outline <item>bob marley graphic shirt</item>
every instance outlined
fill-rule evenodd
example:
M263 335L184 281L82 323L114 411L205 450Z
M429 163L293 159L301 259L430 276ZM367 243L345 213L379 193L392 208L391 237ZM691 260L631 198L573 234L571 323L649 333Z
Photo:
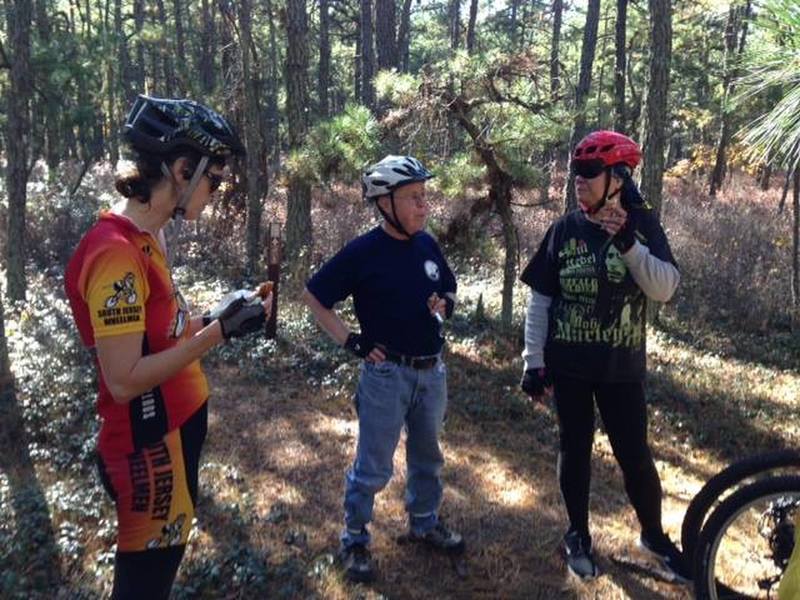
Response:
M602 382L642 381L645 374L646 297L629 272L618 249L612 244L609 235L598 225L588 220L582 211L575 210L558 219L548 230L538 250L521 274L521 280L539 293L552 298L549 314L548 336L545 348L545 366L551 373L583 380ZM636 237L656 258L676 264L662 227L652 209L635 209Z
M189 334L189 312L187 304L173 283L161 245L147 232L141 231L128 218L104 211L92 229L84 236L69 263L65 275L65 285L75 321L84 345L93 350L96 339L142 332L142 355L154 354L173 347ZM128 453L161 440L167 432L177 429L203 405L208 395L207 382L199 363L195 361L164 382L127 403L116 403L107 387L98 363L99 394L97 410L103 421L98 444L101 451Z

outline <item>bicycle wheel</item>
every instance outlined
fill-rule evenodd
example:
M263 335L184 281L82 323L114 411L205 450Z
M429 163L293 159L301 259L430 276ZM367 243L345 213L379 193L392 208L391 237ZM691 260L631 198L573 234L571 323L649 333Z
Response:
M694 497L688 507L682 523L681 534L681 544L684 554L691 560L694 555L700 531L707 516L713 506L722 499L726 491L737 486L747 479L761 473L788 467L800 467L800 450L782 450L774 452L752 456L732 464L710 479Z
M757 599L773 598L794 546L794 525L796 516L800 513L800 476L779 476L757 481L738 490L725 499L712 513L701 532L694 559L694 580L696 599L701 600Z

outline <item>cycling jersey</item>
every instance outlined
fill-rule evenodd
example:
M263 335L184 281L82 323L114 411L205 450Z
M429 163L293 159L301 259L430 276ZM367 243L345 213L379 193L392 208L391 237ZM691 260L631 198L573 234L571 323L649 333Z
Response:
M142 356L168 350L189 334L189 310L173 283L162 246L150 233L141 230L126 217L103 211L94 227L84 236L69 263L65 275L66 292L81 339L86 347L93 349L97 338L142 332ZM103 455L129 454L162 440L167 433L181 427L205 402L208 395L208 385L199 363L194 361L167 380L126 403L115 402L107 386L98 363L99 396L98 412L103 421L98 444L99 449Z

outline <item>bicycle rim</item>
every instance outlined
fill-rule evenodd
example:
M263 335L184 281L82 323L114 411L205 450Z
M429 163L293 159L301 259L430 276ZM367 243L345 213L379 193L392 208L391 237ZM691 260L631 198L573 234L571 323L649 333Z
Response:
M730 513L719 527L710 546L707 550L704 572L697 575L705 579L709 598L716 600L777 598L777 589L785 564L776 564L781 557L788 559L793 542L795 520L800 511L800 487L798 478L790 478L781 484L779 479L774 486L767 481L761 486L753 486L753 494L745 494L730 498L728 506L721 505L720 510Z

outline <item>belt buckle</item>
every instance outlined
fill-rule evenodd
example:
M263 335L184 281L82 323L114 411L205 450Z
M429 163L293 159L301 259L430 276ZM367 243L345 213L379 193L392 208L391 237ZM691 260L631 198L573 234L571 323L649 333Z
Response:
M414 359L415 364L414 367L419 370L426 370L432 368L436 363L436 357L419 357Z

